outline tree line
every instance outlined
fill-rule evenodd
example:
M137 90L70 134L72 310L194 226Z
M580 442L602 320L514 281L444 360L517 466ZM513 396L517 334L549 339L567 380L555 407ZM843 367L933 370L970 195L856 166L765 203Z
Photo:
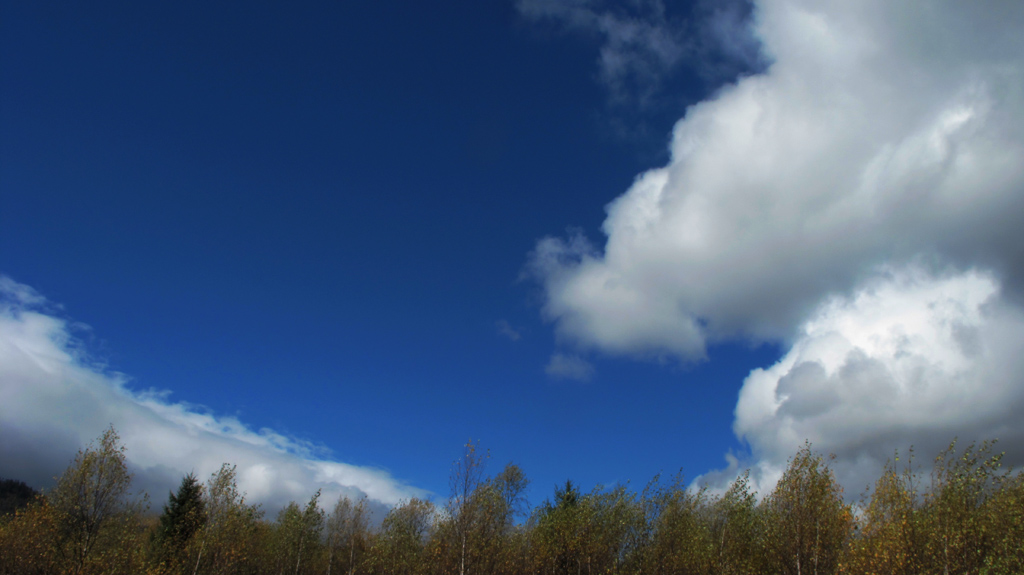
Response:
M1024 574L1024 475L1005 470L991 442L958 450L955 443L936 457L930 478L923 477L911 458L892 457L871 491L857 504L848 504L832 470L832 461L805 446L796 453L774 491L759 500L746 473L738 477L723 495L685 485L681 476L654 479L639 493L620 486L583 491L570 481L555 488L552 498L530 510L524 496L528 481L521 469L511 463L492 476L486 473L487 456L471 441L451 470L451 495L442 506L416 497L394 506L379 525L372 523L366 499L323 502L319 490L304 504L290 503L271 520L238 491L235 468L226 464L205 482L188 474L156 515L147 511L146 497L133 494L123 446L112 427L93 445L79 453L52 490L18 506L32 491L17 481L0 482L11 506L0 518L0 574L305 575L423 575L784 574L789 575L874 574Z

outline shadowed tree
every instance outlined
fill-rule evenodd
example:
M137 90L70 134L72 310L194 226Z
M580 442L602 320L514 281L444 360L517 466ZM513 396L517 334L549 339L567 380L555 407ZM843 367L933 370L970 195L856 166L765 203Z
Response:
M516 465L510 463L496 476L487 482L500 499L501 503L500 521L507 527L514 525L515 518L527 514L525 491L529 483L523 471Z
M140 532L139 521L144 502L130 495L131 477L126 465L124 449L115 430L111 426L99 439L98 444L79 452L71 466L63 473L54 489L47 497L56 528L56 549L58 561L67 572L75 574L131 572L137 568L141 557Z
M44 498L39 498L27 506L20 509L13 514L0 518L0 573L7 575L49 575L59 571L55 546L57 539L57 525L53 511Z
M309 572L309 569L302 569L304 562L312 564L320 545L320 538L323 530L324 514L318 504L320 493L319 489L312 497L303 509L292 501L278 514L278 523L275 535L278 543L278 559L286 567L283 572L292 572L297 575L301 572Z
M837 483L831 469L822 457L813 452L809 444L805 445L792 460L773 492L765 502L765 516L768 554L773 564L771 568L780 573L796 575L826 575L838 571L840 556L851 529L852 515L850 508L843 501L841 488Z
M909 575L923 571L924 533L922 529L917 480L913 470L913 453L911 449L904 470L897 469L899 458L898 452L887 462L858 521L858 535L850 542L850 555L848 562L852 571L865 573L886 573L894 575Z
M761 547L764 543L763 536L759 527L759 518L756 497L750 490L749 471L737 477L726 492L711 504L711 534L714 553L713 560L715 571L724 575L751 575L763 572Z
M262 511L256 506L248 505L237 487L235 466L225 464L212 475L205 488L206 521L191 541L189 548L189 560L194 560L193 575L200 573L227 574L252 572L256 563L257 538L261 531Z
M639 511L639 507L636 496L620 485L608 490L597 488L584 498L587 522L584 526L583 548L587 574L596 573L622 572L623 568L631 559L635 551L633 533L636 528Z
M577 486L568 480L563 487L556 487L554 501L547 501L535 515L533 540L539 566L544 573L585 575L621 571L631 551L630 545L638 511L633 496L620 486L607 491L599 487L589 494L581 494Z
M587 520L583 497L571 480L567 480L564 486L555 488L554 500L545 502L538 512L534 531L535 549L543 572L564 575L582 572L583 563L583 542L585 527Z
M687 573L702 574L710 572L714 559L713 536L709 519L708 499L705 490L692 491L687 489L680 474L667 487L658 491L660 513L656 519L650 555L653 560L650 564L655 573Z
M153 537L161 561L169 568L176 565L175 571L180 571L184 561L188 544L197 531L202 527L206 519L205 504L203 500L203 487L192 473L184 477L176 493L170 493L168 503L164 505L163 510Z
M342 558L343 573L350 575L355 575L357 566L362 558L367 542L369 534L369 513L365 496L354 503L349 497L341 496L326 523L327 534L328 558L327 575L330 575L336 554Z
M1002 454L993 454L992 443L986 442L977 447L972 443L958 457L955 441L936 458L931 485L923 511L923 522L928 533L925 555L926 573L975 573L980 571L996 547L999 535L989 520L995 518L985 512L990 506L1009 478L1001 469Z
M1019 472L1001 476L996 490L988 499L983 509L984 518L993 534L990 551L984 562L983 572L992 575L1004 575L1024 573L1024 473Z
M473 493L469 507L472 511L473 518L467 553L467 565L472 566L471 573L478 574L490 574L514 571L514 549L511 544L515 526L515 518L522 512L525 502L523 494L528 482L521 469L509 463L498 475L483 482Z
M434 505L428 501L414 498L400 504L391 510L384 519L379 534L371 551L371 566L375 574L410 575L427 572L429 567L424 550L434 522Z
M453 530L459 563L459 575L465 575L474 526L479 510L477 506L479 499L473 497L477 490L482 485L484 468L489 455L478 453L476 443L471 440L465 446L463 456L454 463L450 477L451 497L447 508Z

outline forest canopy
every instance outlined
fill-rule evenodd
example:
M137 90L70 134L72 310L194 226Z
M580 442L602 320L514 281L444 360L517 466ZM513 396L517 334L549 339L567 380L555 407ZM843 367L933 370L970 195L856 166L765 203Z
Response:
M523 497L528 481L520 467L510 463L491 476L487 472L488 455L471 441L452 468L449 497L441 504L413 497L392 508L377 526L371 520L366 500L322 501L318 490L306 502L292 502L271 519L238 490L234 466L226 464L205 481L188 474L154 513L145 494L133 492L124 449L112 427L93 444L78 453L51 491L40 494L17 480L0 481L4 512L0 517L0 574L268 574L421 575L514 574L563 575L692 573L697 574L949 574L966 573L1007 574L1024 572L1024 475L1003 468L993 443L960 447L955 441L936 457L929 473L914 460L913 451L893 455L872 489L851 504L832 472L833 457L826 457L805 444L792 458L786 471L772 492L761 497L752 491L747 473L740 475L722 495L685 484L682 476L656 477L639 493L621 485L584 491L571 481L555 487L551 498L531 510Z

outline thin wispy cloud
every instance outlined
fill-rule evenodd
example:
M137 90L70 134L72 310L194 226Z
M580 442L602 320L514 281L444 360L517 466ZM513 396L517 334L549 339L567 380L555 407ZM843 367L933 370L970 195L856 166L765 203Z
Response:
M595 367L584 359L576 355L560 353L556 353L551 356L548 364L545 367L545 373L551 377L557 379L565 379L586 382L591 380L595 373Z
M28 286L0 276L0 476L17 478L44 487L67 466L76 452L112 425L119 431L127 450L128 462L136 476L136 485L157 496L176 486L184 474L193 472L202 478L214 472L224 463L236 464L240 488L253 500L272 510L292 501L306 500L318 489L323 489L323 501L332 501L341 495L366 496L381 506L426 493L395 479L385 470L348 464L331 459L325 449L268 429L253 429L235 417L216 415L187 403L170 401L166 392L131 390L126 376L105 370L83 351L68 320L52 312L54 306Z
M514 342L519 341L522 337L522 332L516 329L506 320L503 319L496 322L497 333L502 336L505 337Z
M599 37L598 78L607 90L612 104L647 108L659 99L666 80L685 67L714 83L731 79L742 70L761 67L760 47L749 29L749 4L739 1L700 3L686 14L677 14L668 9L662 0L640 0L628 3L605 2L594 0L518 0L517 5L520 14L529 19L564 27L567 31Z
M1009 459L1024 461L1019 445L1024 430L1013 415L1024 397L1019 358L1024 354L1024 321L1019 302L1024 301L1024 156L1024 8L1019 3L886 2L816 5L782 0L756 3L753 30L771 66L764 72L725 87L713 98L691 107L674 128L668 165L639 175L630 189L607 206L603 248L579 234L539 241L527 266L545 289L544 315L553 322L562 341L618 355L705 360L709 344L737 340L780 342L790 349L777 365L750 373L736 410L735 430L769 477L806 438L856 464L890 455L893 448L994 436L1010 440ZM592 4L581 2L567 5L584 13Z

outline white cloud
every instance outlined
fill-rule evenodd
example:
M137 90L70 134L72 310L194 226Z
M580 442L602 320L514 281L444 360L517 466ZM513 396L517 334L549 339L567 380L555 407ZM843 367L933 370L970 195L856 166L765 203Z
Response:
M560 353L555 353L551 357L549 362L545 368L545 373L557 379L570 379L580 381L589 381L594 375L594 367L588 362L579 356Z
M806 439L821 451L839 455L837 471L844 484L859 490L870 482L882 463L897 450L905 451L913 445L926 462L957 436L965 442L999 438L1008 464L1024 464L1024 422L1018 414L1024 412L1024 312L1001 299L997 281L990 275L974 271L936 278L918 268L887 273L864 284L853 296L829 298L803 326L788 353L770 368L752 370L739 395L734 426L737 436L749 442L756 464L753 475L763 486L770 486L785 467L786 461ZM732 468L708 477L714 483L730 478L739 466L737 461Z
M100 435L112 423L121 436L138 485L160 499L170 489L175 488L184 474L194 471L200 479L208 476L226 462L237 465L240 489L272 511L291 500L306 501L316 489L323 487L323 501L332 501L342 494L353 496L364 494L377 503L389 505L424 492L395 480L384 470L347 464L320 457L312 445L267 429L253 430L236 418L212 415L187 404L167 401L167 393L133 391L127 387L124 375L108 373L80 351L67 321L46 311L47 301L32 289L0 275L0 476L13 477L44 486L67 466L76 451Z
M756 30L775 63L762 75L745 78L710 100L691 107L674 129L670 164L641 175L627 192L610 204L603 229L608 239L601 253L578 238L543 240L531 262L547 292L545 312L565 338L615 353L670 354L686 358L702 358L706 343L734 337L788 338L822 299L833 293L848 293L882 264L903 265L927 256L942 264L992 269L1013 291L1024 285L1024 167L1024 17L1024 5L1006 2L997 18L988 4L863 2L813 5L781 0L758 5Z
M672 356L684 361L705 358L708 344L738 339L779 341L790 350L777 365L750 373L736 408L735 433L750 444L754 458L730 466L752 465L763 486L769 486L804 439L840 456L841 473L857 490L893 450L914 445L928 457L953 438L1000 437L1016 463L1024 462L1024 430L1016 414L1024 410L1024 233L1024 17L1024 4L1017 2L763 0L755 5L754 31L771 66L763 73L724 87L714 98L692 106L674 128L668 165L640 175L628 191L608 205L603 249L578 235L540 240L527 265L545 289L544 315L554 323L561 343L631 356ZM711 482L731 475L729 469L705 477Z

